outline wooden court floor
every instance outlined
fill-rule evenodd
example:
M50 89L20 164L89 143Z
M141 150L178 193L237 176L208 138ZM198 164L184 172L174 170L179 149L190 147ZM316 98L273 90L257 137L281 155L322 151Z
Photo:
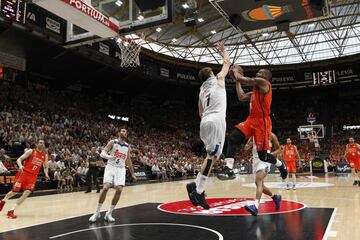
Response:
M325 239L360 239L360 229L359 225L360 207L360 187L352 185L353 180L349 177L330 177L313 178L309 177L303 178L298 178L299 187L295 190L286 190L283 188L274 188L272 192L281 194L284 200L296 201L304 204L309 208L335 208L328 223ZM35 197L29 198L16 212L18 219L6 219L6 211L14 204L15 200L10 200L6 205L0 215L0 233L12 230L71 218L91 214L95 209L99 195L94 192L87 194L81 192L77 192ZM187 196L184 185L192 180L185 180L183 181L169 182L131 186L125 187L117 208L121 208L146 203L162 203L183 200L187 200ZM254 197L255 188L249 186L253 181L253 175L238 175L236 179L229 181L220 181L215 178L210 178L207 188L207 192L208 198L235 198L239 197L250 198ZM271 175L267 179L271 186L278 184L282 184L278 177ZM108 210L113 192L110 191L103 207L102 210ZM316 222L316 216L313 217L314 225ZM318 186L315 184L322 184L326 186ZM254 218L252 215L247 218Z

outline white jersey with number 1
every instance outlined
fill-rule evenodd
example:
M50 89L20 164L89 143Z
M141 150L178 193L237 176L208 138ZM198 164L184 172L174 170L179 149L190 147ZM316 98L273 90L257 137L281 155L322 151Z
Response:
M203 109L202 118L209 116L207 115L215 114L221 119L225 120L226 114L227 101L226 92L225 86L220 85L218 80L217 80L216 76L212 76L207 80L203 83L200 89L200 97Z
M219 80L214 76L212 76L203 83L200 89L200 93L199 97L201 101L203 111L200 126L200 139L204 142L207 153L211 155L215 155L218 159L222 152L223 147L225 139L226 125L226 106L227 108L226 91L225 86L219 84Z

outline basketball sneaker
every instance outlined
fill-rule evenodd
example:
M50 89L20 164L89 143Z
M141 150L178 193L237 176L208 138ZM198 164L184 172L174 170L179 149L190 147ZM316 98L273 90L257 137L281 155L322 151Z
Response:
M115 222L115 220L109 212L106 212L105 217L104 215L104 220L108 222Z
M193 191L196 190L196 186L195 182L191 182L193 183L188 183L186 186L186 187L188 194L189 199L194 206L198 206L199 204L199 203L195 196L193 195L192 194Z
M95 213L89 218L89 222L94 223L101 217L100 213L97 212Z
M296 184L294 182L293 185L292 189L295 190L296 190Z
M290 183L287 183L286 186L286 190L290 190Z
M280 160L282 163L283 164L279 167L278 168L280 172L280 173L282 179L286 179L288 175L288 171L285 163L281 158Z
M7 217L12 219L16 219L17 217L14 213L14 211L12 210L7 212Z
M354 186L358 185L358 181L355 180L353 184L353 186Z
M207 202L205 198L205 192L200 193L202 194L197 193L196 189L194 189L190 195L194 196L198 202L198 204L202 207L207 210L211 208L210 207L207 203Z
M217 178L220 180L231 180L236 178L235 174L232 169L228 168L230 167L225 166L221 172L217 174Z
M275 194L272 198L275 204L275 209L278 211L279 210L281 206L281 202L282 198L281 195Z
M0 200L0 212L1 212L6 202L2 200Z
M258 210L255 205L245 205L245 209L249 212L252 214L250 215L257 216L258 214Z

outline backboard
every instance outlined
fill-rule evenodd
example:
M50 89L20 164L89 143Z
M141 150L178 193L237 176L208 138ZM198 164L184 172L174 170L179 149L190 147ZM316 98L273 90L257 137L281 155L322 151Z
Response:
M299 126L298 130L300 138L300 139L304 140L307 139L311 140L315 139L324 138L325 131L324 126L323 124L319 124L315 125L303 125Z
M171 22L173 17L173 0L156 0L152 1L146 0L91 0L91 6L95 9L103 14L119 27L119 34L127 34L132 33ZM77 26L70 22L67 23L67 32L66 41L67 43L75 41L84 40L94 37L93 33Z

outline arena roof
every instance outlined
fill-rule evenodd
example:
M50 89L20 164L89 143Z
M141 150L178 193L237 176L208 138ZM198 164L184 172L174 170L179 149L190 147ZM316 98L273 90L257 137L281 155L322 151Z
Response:
M224 40L229 51L232 62L243 65L276 65L309 62L334 58L360 53L360 0L328 0L328 16L305 21L291 22L288 31L278 31L276 27L270 27L263 29L244 32L238 28L234 28L214 6L213 1L199 0L197 8L197 18L203 18L203 22L197 21L196 26L186 27L182 19L176 20L174 25L161 26L161 32L157 32L155 26L147 32L147 43L143 46L155 52L181 59L209 63L221 63L222 58L213 46L218 42Z

